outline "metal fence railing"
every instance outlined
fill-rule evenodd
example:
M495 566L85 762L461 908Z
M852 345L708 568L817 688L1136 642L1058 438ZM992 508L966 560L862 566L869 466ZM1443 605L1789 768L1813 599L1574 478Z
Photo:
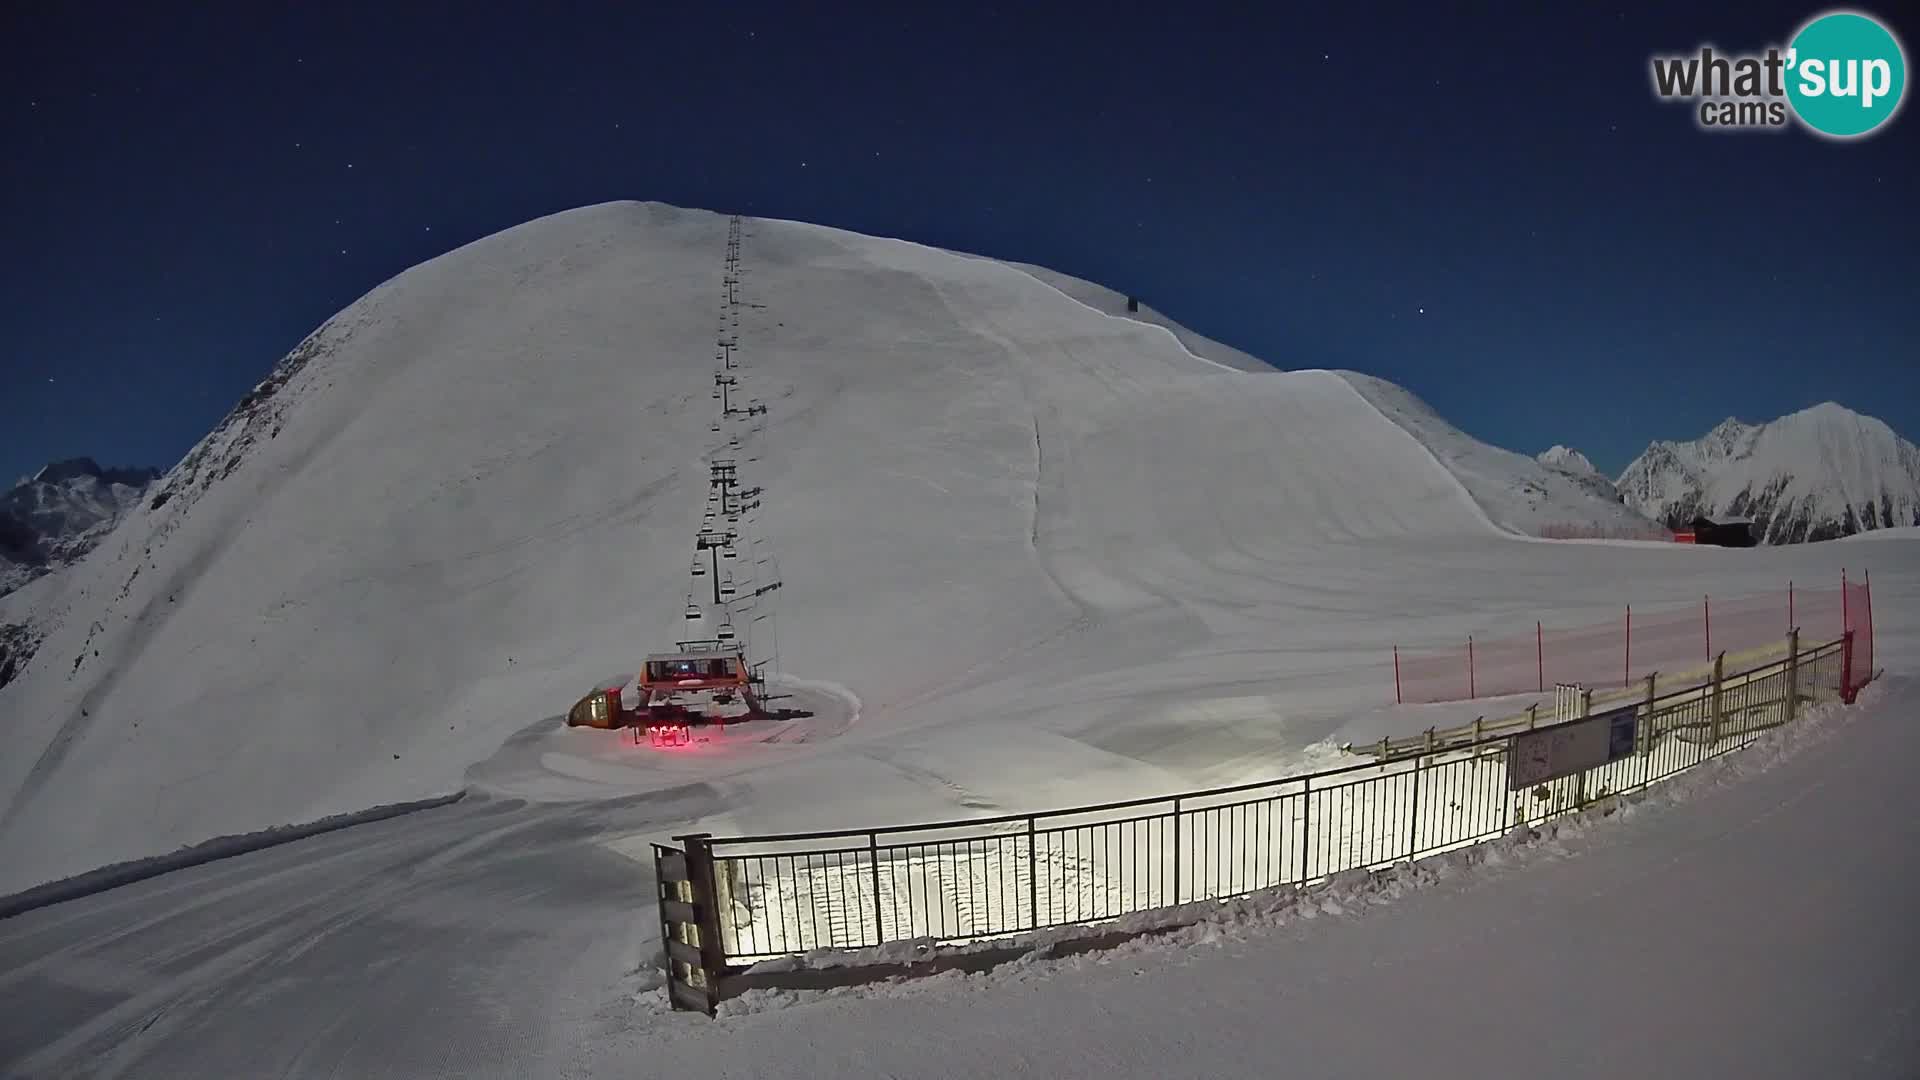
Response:
M1624 706L1634 717L1632 752L1602 766L1510 791L1509 757L1520 732L1285 779L1065 810L891 828L733 838L681 837L693 881L674 885L673 908L689 921L672 975L702 986L716 1001L718 976L759 961L821 949L850 950L906 941L957 943L1104 920L1283 886L1310 884L1349 870L1378 868L1490 840L1521 824L1538 823L1609 796L1638 790L1752 741L1809 703L1851 697L1850 637L1801 650L1796 639L1780 660ZM1541 730L1588 722L1577 718Z

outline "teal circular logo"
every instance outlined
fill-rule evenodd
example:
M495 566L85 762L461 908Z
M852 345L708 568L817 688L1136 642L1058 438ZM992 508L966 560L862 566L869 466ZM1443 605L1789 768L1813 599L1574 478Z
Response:
M1894 116L1902 101L1905 82L1904 54L1897 39L1881 22L1860 13L1841 11L1818 16L1806 24L1789 43L1787 97L1798 118L1817 133L1836 138L1852 138L1872 132Z

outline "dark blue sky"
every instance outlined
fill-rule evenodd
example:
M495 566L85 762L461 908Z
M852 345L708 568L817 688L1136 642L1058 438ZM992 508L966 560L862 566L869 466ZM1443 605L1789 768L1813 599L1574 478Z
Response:
M620 197L795 218L1047 265L1136 294L1194 328L1288 367L1349 366L1404 383L1473 435L1525 452L1568 441L1614 472L1651 439L1694 437L1728 414L1757 421L1831 398L1920 436L1920 241L1913 109L1871 140L1839 145L1796 131L1710 136L1649 92L1649 54L1781 43L1816 7L1501 5L1463 16L1440 4L1241 15L1241 5L1088 5L1069 10L752 5L232 4L187 12L179 5L8 5L0 20L0 141L7 153L0 213L0 479L80 453L111 463L172 465L304 333L385 278L445 250L544 213Z

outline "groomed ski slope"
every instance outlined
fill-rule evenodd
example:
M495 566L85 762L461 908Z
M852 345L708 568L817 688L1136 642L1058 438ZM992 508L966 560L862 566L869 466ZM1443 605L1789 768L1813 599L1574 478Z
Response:
M32 592L31 616L50 629L39 660L0 696L0 892L226 834L461 789L473 768L491 789L534 798L630 794L701 781L722 793L700 824L713 830L829 827L1091 801L1271 775L1323 758L1354 716L1388 701L1390 644L1459 638L1552 611L1571 621L1609 619L1621 601L1776 588L1788 577L1837 579L1841 552L1741 553L1515 542L1490 522L1474 484L1331 371L1245 372L1193 354L1167 329L1105 314L1020 268L794 222L749 221L741 288L740 393L769 407L738 452L743 482L766 490L747 530L746 586L781 585L750 613L751 651L790 678L849 703L848 720L808 739L665 757L551 721L576 697L683 635L688 564L706 490L725 217L625 202L562 213L475 243L398 276L332 319L303 350L311 359L166 479L167 501L144 507L75 571ZM1874 561L1897 590L1915 547L1887 545Z

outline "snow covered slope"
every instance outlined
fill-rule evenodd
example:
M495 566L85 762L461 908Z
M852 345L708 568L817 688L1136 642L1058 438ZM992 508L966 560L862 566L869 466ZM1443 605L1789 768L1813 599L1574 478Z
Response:
M51 463L0 496L0 596L43 574L71 564L97 544L160 474L152 469L104 469L88 458Z
M1543 464L1582 476L1591 475L1598 475L1598 471L1587 457L1578 450L1557 444L1535 458Z
M1603 476L1576 474L1481 442L1455 428L1418 397L1396 384L1356 372L1340 373L1384 415L1414 435L1439 463L1452 472L1496 526L1530 536L1540 536L1547 526L1577 524L1594 527L1600 533L1619 530L1634 531L1650 528L1652 523L1623 503Z
M704 492L725 218L653 205L613 204L556 215L461 248L388 281L319 328L135 509L115 538L35 608L48 636L35 663L0 696L9 753L0 760L0 889L230 832L448 790L510 735L678 637ZM1192 356L1163 329L1108 317L1005 265L803 225L756 221L747 242L743 391L769 405L764 429L741 448L743 477L767 491L750 533L757 583L781 582L752 650L766 657L779 630L780 667L801 677L848 683L879 710L965 684L1019 648L1093 621L1143 616L1205 638L1211 616L1169 599L1234 595L1236 570L1313 547L1400 535L1484 535L1487 524L1449 476L1333 374L1242 374Z
M1756 426L1730 418L1693 442L1655 442L1622 472L1617 486L1630 504L1671 526L1691 521L1696 514L1752 519L1764 542L1777 544L1821 540L1884 527L1920 525L1920 448L1896 435L1884 422L1829 402Z
M995 262L798 223L747 222L737 308L722 306L727 218L652 204L615 203L547 217L453 251L382 284L304 340L79 566L0 599L0 623L30 621L46 640L26 671L0 694L0 892L203 839L479 785L536 797L706 789L711 831L799 829L1089 802L1276 774L1391 693L1390 645L1483 633L1551 598L1572 621L1610 616L1622 598L1693 594L1713 553L1500 542L1537 516L1626 512L1530 459L1476 444L1389 383L1325 371L1247 371L1194 354L1174 329L1102 313L1100 293ZM665 756L552 722L576 697L687 634L689 565L713 455L733 456L761 502L743 523L742 595L769 590L736 614L752 658L858 707L849 724L802 728L790 740ZM767 411L719 425L713 384L717 338L738 339L740 395ZM1738 593L1776 585L1788 572L1745 559L1712 585ZM559 775L566 785L517 784L521 768ZM1913 560L1915 545L1888 545L1876 566Z

